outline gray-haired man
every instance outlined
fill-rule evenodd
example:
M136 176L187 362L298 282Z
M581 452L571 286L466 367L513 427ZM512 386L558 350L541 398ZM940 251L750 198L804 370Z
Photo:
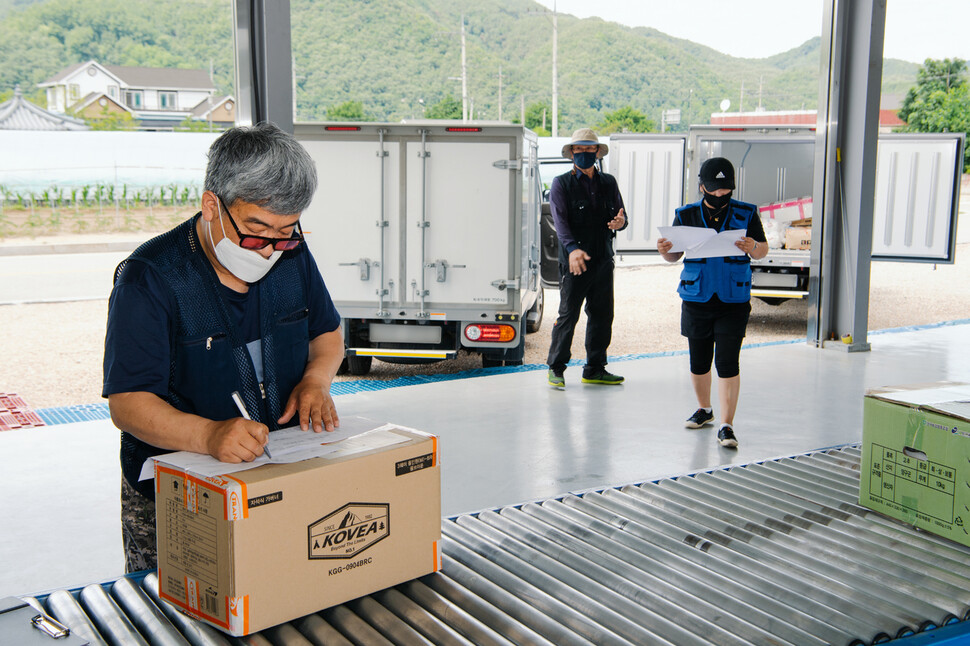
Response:
M105 347L103 396L107 397L113 421L122 432L122 522L128 572L155 568L154 503L152 482L137 480L144 459L163 452L184 450L207 454L226 462L252 461L263 454L269 431L297 422L305 430L333 430L339 421L329 389L344 354L337 313L314 260L304 244L298 220L316 191L317 175L312 159L293 137L269 123L248 128L234 128L221 135L210 148L200 212L177 227L143 244L118 266L109 306ZM250 419L245 419L231 396L239 391Z

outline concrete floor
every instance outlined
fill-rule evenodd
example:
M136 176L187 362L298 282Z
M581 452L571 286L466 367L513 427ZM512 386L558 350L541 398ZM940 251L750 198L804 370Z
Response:
M733 464L741 464L861 441L863 393L871 387L943 380L970 381L970 326L961 323L871 335L872 352L850 354L840 349L817 350L803 343L748 347L742 351L742 395L735 426L740 442L739 450L724 449L714 442L714 429L688 430L682 422L696 407L689 381L686 355L639 358L612 362L611 370L627 378L620 388L580 385L580 368L566 370L567 389L561 392L547 387L543 369L437 382L336 397L338 413L403 424L439 435L442 470L442 513L447 516L555 496L562 493L650 480ZM116 578L123 573L118 515L118 433L107 420L0 433L0 596L38 593Z

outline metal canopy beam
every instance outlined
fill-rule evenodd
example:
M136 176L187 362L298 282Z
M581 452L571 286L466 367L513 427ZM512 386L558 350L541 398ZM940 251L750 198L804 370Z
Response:
M821 204L821 218L813 228L808 326L808 340L819 347L830 347L850 351L868 351L867 330L879 108L882 72L886 0L827 0L823 18L820 87L815 166L814 193Z
M237 125L249 125L266 121L272 122L287 132L293 133L294 112L290 10L290 0L233 0L234 40L236 60Z

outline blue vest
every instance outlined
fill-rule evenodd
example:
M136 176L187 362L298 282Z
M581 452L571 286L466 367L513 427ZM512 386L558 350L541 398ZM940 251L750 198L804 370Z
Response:
M251 418L274 430L288 396L301 379L308 359L309 344L307 296L296 255L307 251L304 245L284 254L259 284L260 335L262 348L263 383L258 382L249 352L227 304L220 295L220 282L196 235L197 215L168 232L144 243L119 265L115 274L115 284L124 280L126 267L133 262L147 263L161 276L169 289L176 309L170 337L171 361L166 402L181 411L220 421L240 416L231 396L233 390L241 393ZM121 458L123 475L145 497L154 498L153 481L137 482L145 458L166 452L122 431Z
M679 286L677 291L683 300L691 302L707 302L716 294L723 303L742 303L750 300L751 280L750 258L739 251L739 255L733 256L692 259L685 258ZM731 199L724 222L719 231L734 230L746 230L751 219L758 211L755 205ZM699 201L676 209L675 225L702 227L708 226L703 215L702 203Z

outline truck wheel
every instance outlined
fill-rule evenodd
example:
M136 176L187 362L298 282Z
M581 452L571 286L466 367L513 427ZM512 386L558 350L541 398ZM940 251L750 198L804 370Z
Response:
M337 371L336 375L345 375L348 371L348 361L346 357L342 361Z
M501 359L494 359L482 354L482 368L490 368L501 367L504 365L504 361Z
M346 357L348 367L348 371L351 375L360 376L368 374L371 369L373 356L365 356L363 357L354 355Z
M536 301L527 313L526 318L526 333L534 333L539 331L543 317L544 305L544 297L543 288L540 286L537 293Z

